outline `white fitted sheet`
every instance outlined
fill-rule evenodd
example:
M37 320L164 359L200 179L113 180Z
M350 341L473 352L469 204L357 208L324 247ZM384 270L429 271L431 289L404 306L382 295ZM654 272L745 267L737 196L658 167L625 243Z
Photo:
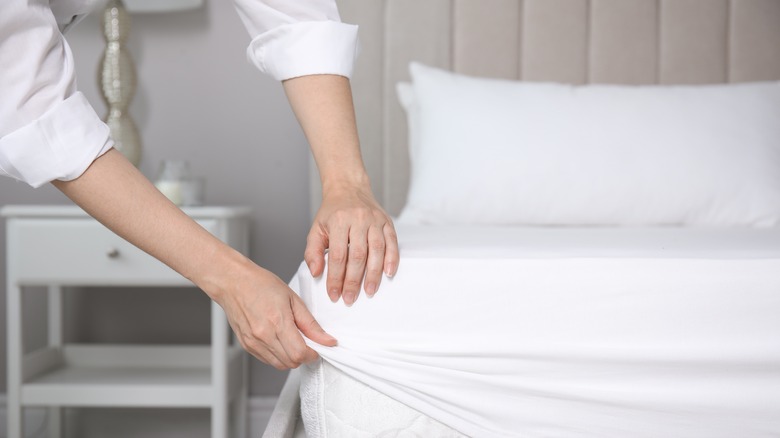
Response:
M384 281L375 299L360 298L352 308L328 301L323 278L313 280L303 265L293 283L323 327L339 339L339 346L330 349L312 344L327 362L353 378L470 437L519 436L684 437L780 436L780 229L621 229L418 227L398 226L403 258L397 277ZM325 430L311 436L328 436Z

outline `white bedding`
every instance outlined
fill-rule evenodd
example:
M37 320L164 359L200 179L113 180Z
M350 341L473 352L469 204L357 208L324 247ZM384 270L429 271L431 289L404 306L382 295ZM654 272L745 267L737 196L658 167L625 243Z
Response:
M293 283L324 328L339 339L339 347L326 348L312 344L325 360L343 373L468 436L723 437L780 435L780 229L621 229L422 227L398 226L403 261L395 279L384 281L375 299L362 298L351 308L328 301L323 279L312 279L303 265ZM329 436L322 414L326 409L304 412L309 437ZM324 383L305 377L301 393L312 393L310 386ZM364 401L358 397L341 402L352 402L359 414Z

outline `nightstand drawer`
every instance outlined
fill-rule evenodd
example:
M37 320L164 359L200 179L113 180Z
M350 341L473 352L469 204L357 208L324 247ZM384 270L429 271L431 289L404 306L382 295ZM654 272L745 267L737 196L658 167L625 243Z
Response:
M15 243L16 252L9 261L16 273L17 281L26 282L89 285L187 285L191 283L163 264L124 240L94 220L74 218L53 220L45 219L14 219L9 225L7 238ZM218 235L220 222L216 220L198 220L200 224L213 234Z

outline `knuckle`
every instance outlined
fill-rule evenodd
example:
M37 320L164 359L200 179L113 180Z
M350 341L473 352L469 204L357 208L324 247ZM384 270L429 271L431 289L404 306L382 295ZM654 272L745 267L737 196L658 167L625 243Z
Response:
M374 219L375 222L379 223L384 224L388 222L388 218L384 211L380 209L374 209L376 210L372 210L372 215Z
M351 212L347 210L341 210L334 212L330 219L336 224L341 225L346 224L351 216Z
M349 257L351 262L355 263L359 263L365 261L367 257L368 253L367 249L363 246L353 245L350 249Z
M251 353L255 353L254 352L250 347L247 341L244 337L245 336L238 336L237 339L242 348L246 351Z
M367 221L373 217L373 210L367 207L363 207L358 209L355 215L359 220L363 221Z
M285 318L281 313L277 312L272 312L266 315L266 319L270 326L269 328L272 332L279 327L283 325Z
M306 355L305 351L301 349L302 350L296 350L291 353L290 357L293 362L297 365L303 363L306 357Z
M377 252L384 252L386 247L384 240L372 240L369 244L370 251Z
M345 262L347 257L347 253L345 251L341 250L331 250L330 254L329 255L329 260L334 263L339 264L341 264Z
M271 337L272 333L270 326L264 324L252 327L251 334L251 339L262 340L267 339Z
M394 241L397 240L397 234L394 228L390 226L386 227L384 232L387 238Z
M246 332L242 332L239 339L248 351L254 348L254 345L257 340L252 330Z
M369 207L354 207L346 209L339 211L338 217L341 222L346 223L362 222L360 223L368 222L372 218L373 212Z

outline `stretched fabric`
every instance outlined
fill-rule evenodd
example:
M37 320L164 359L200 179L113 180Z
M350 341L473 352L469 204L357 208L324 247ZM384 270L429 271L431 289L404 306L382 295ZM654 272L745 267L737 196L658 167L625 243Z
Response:
M313 279L303 264L292 283L323 327L340 341L337 347L329 348L310 343L324 360L347 375L468 436L481 437L662 437L780 436L780 230L626 229L543 229L398 226L403 258L396 278L384 280L377 295L370 300L362 296L352 308L328 301L324 277ZM327 436L323 419L311 412L304 414L309 434Z

